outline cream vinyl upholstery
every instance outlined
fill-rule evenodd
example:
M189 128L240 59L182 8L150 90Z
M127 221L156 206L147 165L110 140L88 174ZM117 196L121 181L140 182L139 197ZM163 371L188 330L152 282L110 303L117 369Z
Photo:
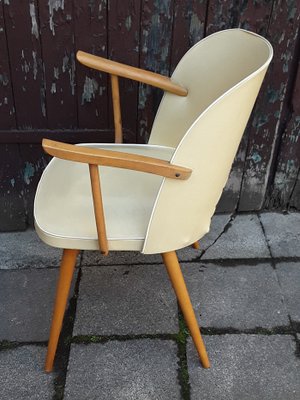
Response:
M136 250L146 253L163 253L184 247L201 238L209 229L210 221L227 180L234 157L268 66L272 57L272 49L268 41L258 35L238 29L233 29L214 34L199 42L188 51L179 63L171 78L175 82L188 89L187 98L168 93L163 96L153 127L148 145L126 145L82 144L90 146L147 155L169 161L173 164L191 168L193 173L188 180L179 181L145 173L109 167L99 167L109 250ZM54 158L44 172L37 190L34 209L36 230L41 239L53 247L89 250L99 248L87 165Z

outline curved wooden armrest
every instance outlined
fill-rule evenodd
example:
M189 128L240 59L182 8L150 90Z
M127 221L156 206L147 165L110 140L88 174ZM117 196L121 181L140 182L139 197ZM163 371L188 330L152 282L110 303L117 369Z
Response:
M185 180L189 178L192 172L191 169L171 164L169 162L155 158L123 152L100 149L90 148L67 144L47 139L43 139L42 145L45 152L55 157L78 162L86 163L90 165L98 165L114 167L133 170L150 173L178 180Z
M76 56L78 61L84 65L94 69L108 73L112 75L128 78L133 80L152 85L152 86L157 87L174 94L181 96L187 96L188 92L185 88L173 82L172 82L170 78L165 76L138 68L130 66L110 60L83 52L84 51L78 51Z

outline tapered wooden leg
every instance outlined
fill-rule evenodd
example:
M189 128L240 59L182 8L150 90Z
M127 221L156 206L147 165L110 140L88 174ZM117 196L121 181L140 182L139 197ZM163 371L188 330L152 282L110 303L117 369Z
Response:
M198 241L197 241L193 243L192 246L194 249L199 250L200 249L200 245Z
M175 292L180 306L191 335L200 358L200 360L204 368L209 368L210 364L202 337L200 331L193 308L190 299L176 254L176 251L164 253L163 252L162 257Z
M76 260L79 250L64 249L60 267L58 282L57 285L55 302L54 307L51 327L47 353L45 365L45 372L51 372L53 367L53 363L56 351L65 311L66 305L71 284Z

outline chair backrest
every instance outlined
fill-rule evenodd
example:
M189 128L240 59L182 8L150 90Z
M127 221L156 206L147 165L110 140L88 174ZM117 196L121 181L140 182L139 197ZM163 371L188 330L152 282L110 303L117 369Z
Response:
M170 94L164 95L155 120L149 143L177 147L171 162L191 168L193 172L189 180L179 182L168 179L163 179L153 210L144 244L143 253L154 253L170 251L187 246L202 237L209 229L210 221L227 180L233 160L273 53L270 43L258 35L239 29L233 29L214 34L198 43L185 54L172 75L172 79L188 89L188 97L181 97Z

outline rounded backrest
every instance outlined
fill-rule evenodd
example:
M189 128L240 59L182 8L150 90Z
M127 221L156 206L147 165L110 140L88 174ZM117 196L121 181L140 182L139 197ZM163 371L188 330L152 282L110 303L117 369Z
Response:
M174 181L170 179L164 179L159 190L148 227L143 253L160 253L174 250L187 246L202 237L209 229L210 221L227 180L233 160L268 66L272 57L272 47L264 38L249 32L235 29L216 33L197 44L182 58L171 79L188 88L189 93L186 98L168 94L164 96L158 112L150 142L176 147L171 163L188 167L193 170L191 177L185 181Z

